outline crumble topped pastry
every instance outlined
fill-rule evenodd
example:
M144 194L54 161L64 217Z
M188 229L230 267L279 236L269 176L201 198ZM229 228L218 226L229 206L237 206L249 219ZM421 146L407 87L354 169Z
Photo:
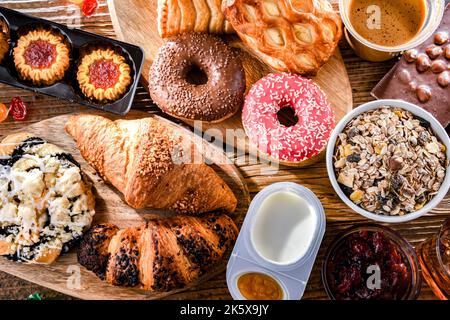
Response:
M24 80L30 81L35 85L50 85L64 78L66 72L70 64L70 58L69 49L65 43L63 37L47 30L33 30L19 38L17 45L14 49L14 60L15 66L20 77Z
M130 67L126 62L124 57L109 49L97 49L88 54L83 57L78 69L77 75L77 79L81 90L86 97L100 102L113 101L118 100L126 91L131 82L131 72Z
M337 180L345 194L356 204L366 210L377 214L388 215L404 215L421 209L437 194L445 178L449 161L446 155L446 148L439 140L426 120L416 117L411 113L399 108L383 107L378 109L362 113L347 124L344 130L338 137L334 157L334 166Z
M13 150L5 155L4 149L11 146L3 140L0 152L0 255L5 255L14 260L38 263L51 263L57 258L59 254L68 251L81 237L83 233L91 224L94 214L94 198L91 191L91 187L84 176L78 164L70 154L65 153L62 149L39 138L25 136Z

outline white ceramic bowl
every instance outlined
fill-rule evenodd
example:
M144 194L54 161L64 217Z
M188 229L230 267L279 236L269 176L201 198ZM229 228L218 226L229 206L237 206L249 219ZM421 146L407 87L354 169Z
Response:
M450 160L450 140L448 134L439 122L429 113L423 109L413 104L405 102L401 100L377 100L360 106L348 113L338 124L333 131L327 147L326 160L328 175L334 189L341 199L352 209L363 216L373 220L381 222L396 223L410 221L420 217L430 211L440 203L446 195L450 187L450 167L447 167L446 174L443 184L434 198L421 209L412 213L406 214L402 216L391 216L376 214L363 209L351 201L344 193L338 184L334 169L333 158L337 137L344 129L347 124L358 115L367 111L379 108L383 106L387 106L398 107L411 112L413 114L429 122L434 133L446 147L446 155Z

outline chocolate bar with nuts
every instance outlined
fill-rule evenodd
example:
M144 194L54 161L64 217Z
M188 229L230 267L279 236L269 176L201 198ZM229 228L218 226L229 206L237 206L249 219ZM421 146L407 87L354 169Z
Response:
M401 99L420 106L435 116L445 128L450 124L450 3L445 10L444 17L440 25L434 34L426 41L418 47L410 50L404 53L400 60L378 84L372 91L372 96L378 99Z

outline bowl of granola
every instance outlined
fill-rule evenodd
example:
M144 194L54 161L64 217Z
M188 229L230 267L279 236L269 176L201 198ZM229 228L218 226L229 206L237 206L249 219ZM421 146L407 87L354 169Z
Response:
M353 210L370 219L381 222L397 223L413 220L427 213L440 203L446 195L450 187L450 139L444 128L430 113L415 105L399 100L378 100L363 105L355 109L344 117L334 130L329 141L326 158L328 174L332 185L339 197Z

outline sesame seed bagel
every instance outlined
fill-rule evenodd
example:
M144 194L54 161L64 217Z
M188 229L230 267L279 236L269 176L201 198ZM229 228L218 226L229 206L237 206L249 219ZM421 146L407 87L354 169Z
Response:
M243 110L242 118L245 131L249 138L251 143L255 145L261 153L273 161L288 166L305 166L313 163L320 159L321 152L325 149L332 131L335 125L334 114L325 94L313 81L297 75L284 73L282 74L270 74L257 82L251 89L247 95ZM278 116L279 111L284 107L292 108L297 122L291 126L286 126L280 123Z
M199 120L207 122L220 122L234 115L243 104L245 88L245 75L240 58L220 39L206 34L194 33L188 33L179 35L168 40L160 49L150 71L150 82L149 87L151 96L154 102L166 113L182 120ZM194 81L189 77L195 68L203 72L207 79L200 81Z

